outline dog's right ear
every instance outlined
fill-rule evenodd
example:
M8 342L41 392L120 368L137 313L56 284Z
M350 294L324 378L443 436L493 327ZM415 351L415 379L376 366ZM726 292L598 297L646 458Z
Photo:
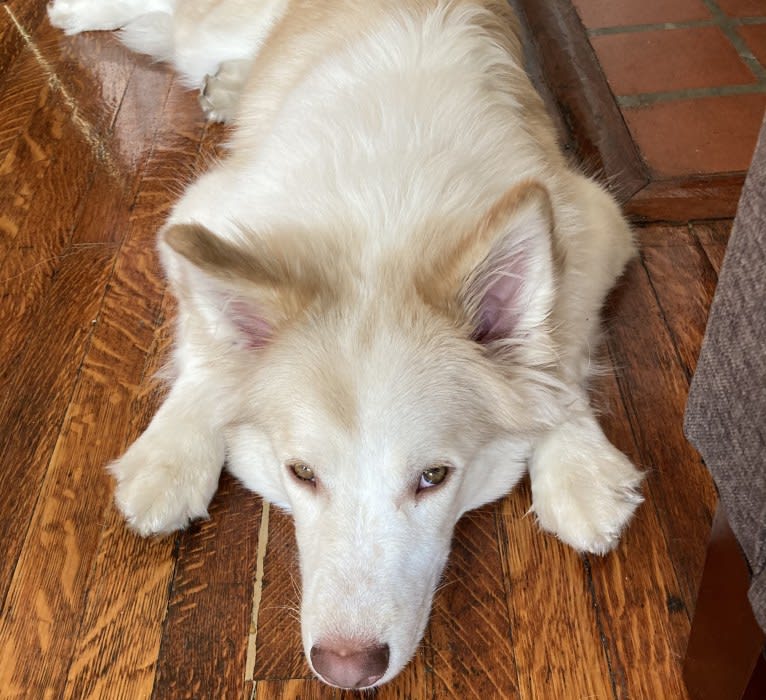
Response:
M170 225L160 236L160 247L166 246L172 257L179 258L186 274L181 273L182 285L207 312L229 323L247 347L258 348L267 345L281 327L308 306L318 293L321 283L304 268L296 265L286 250L277 251L266 241L260 239L248 240L247 246L227 241L198 223Z

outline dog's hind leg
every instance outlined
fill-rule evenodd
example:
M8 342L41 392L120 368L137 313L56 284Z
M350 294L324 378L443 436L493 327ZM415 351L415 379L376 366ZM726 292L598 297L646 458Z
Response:
M120 459L110 465L110 469L117 482L115 497L116 503L131 527L143 536L168 532L184 527L193 519L206 516L208 505L216 489L225 456L225 446L222 428L218 426L213 416L217 408L211 399L209 389L182 374L147 429Z
M51 23L68 34L74 34L85 31L100 30L118 30L141 16L153 13L165 13L171 16L177 0L54 0L48 7L48 13Z
M541 527L579 551L604 554L615 546L623 529L642 500L640 486L643 476L620 451L609 442L598 424L584 395L579 407L568 420L546 435L535 447L529 463L534 511Z

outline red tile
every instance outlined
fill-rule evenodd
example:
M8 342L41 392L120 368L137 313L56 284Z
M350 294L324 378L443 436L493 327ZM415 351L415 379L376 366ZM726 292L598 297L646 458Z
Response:
M662 103L646 107L624 109L623 114L646 163L657 176L671 177L695 174L707 174L745 171L749 166L766 106L766 94L703 98Z
M686 21L691 20L710 19L711 15L701 0L572 0L584 25L589 29L597 28Z
M701 28L679 29L612 34L591 37L591 42L614 94L620 95L755 83L756 79L724 34L716 27Z
M766 3L762 0L716 0L719 7L730 16L743 17L757 17L766 16Z
M766 67L766 24L758 24L756 25L747 25L739 27L738 30L745 41L748 47L762 66Z

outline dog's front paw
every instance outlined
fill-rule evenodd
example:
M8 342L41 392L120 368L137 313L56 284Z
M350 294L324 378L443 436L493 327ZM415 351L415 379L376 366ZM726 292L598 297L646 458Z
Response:
M622 531L643 499L640 489L643 476L624 455L606 442L599 454L590 456L562 450L545 451L544 459L560 459L559 463L534 471L532 480L533 510L541 527L579 551L603 555L616 546Z
M214 76L206 75L199 97L199 103L209 121L214 122L231 122L235 115L244 83L251 62L247 60L231 60L223 63Z
M131 446L124 456L110 465L109 469L116 480L115 501L130 527L142 536L167 533L184 527L193 519L207 517L207 507L215 491L224 457L223 444L216 440L182 439L173 441L160 439L147 433Z

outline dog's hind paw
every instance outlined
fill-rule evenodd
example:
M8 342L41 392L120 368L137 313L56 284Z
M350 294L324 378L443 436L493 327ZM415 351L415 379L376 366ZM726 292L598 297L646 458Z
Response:
M247 60L232 60L222 63L215 76L206 76L198 98L200 105L209 121L214 122L230 122L234 117L238 106L241 93L251 61Z
M153 440L149 434L144 434L121 458L110 465L109 469L116 480L115 501L131 529L143 536L168 533L185 527L191 520L207 517L207 507L216 489L223 459L223 445L205 444L183 444L179 446L178 441Z
M123 13L110 8L110 3L99 0L55 0L49 4L47 9L49 19L52 25L62 30L69 35L92 30L111 30L119 28L124 20Z

